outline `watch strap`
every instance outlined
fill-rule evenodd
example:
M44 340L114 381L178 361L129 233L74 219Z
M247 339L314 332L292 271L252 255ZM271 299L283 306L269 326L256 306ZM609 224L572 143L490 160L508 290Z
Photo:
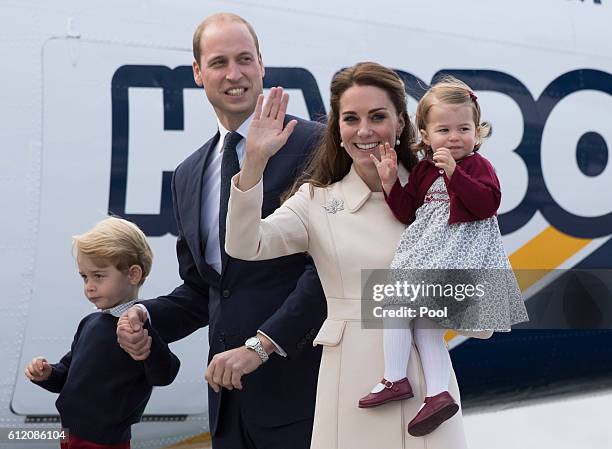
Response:
M263 363L267 362L269 358L268 354L267 353L263 347L259 338L257 337L253 337L256 341L257 342L252 345L248 345L246 346L247 348L255 351L258 355Z

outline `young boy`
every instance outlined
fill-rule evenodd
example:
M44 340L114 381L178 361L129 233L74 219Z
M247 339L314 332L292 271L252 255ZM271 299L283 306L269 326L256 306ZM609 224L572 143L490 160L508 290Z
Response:
M145 322L145 328L152 340L151 353L145 361L134 361L117 343L116 329L118 317L137 301L139 289L150 272L153 256L145 236L137 226L123 219L107 218L83 235L73 237L73 246L80 275L83 279L85 295L100 311L89 314L80 322L70 350L57 364L50 365L43 357L37 357L30 362L25 371L26 376L35 383L51 392L60 393L56 403L61 419L62 427L68 429L69 439L61 445L63 449L130 449L131 424L139 422L152 391L152 386L170 385L178 373L180 362L156 332Z

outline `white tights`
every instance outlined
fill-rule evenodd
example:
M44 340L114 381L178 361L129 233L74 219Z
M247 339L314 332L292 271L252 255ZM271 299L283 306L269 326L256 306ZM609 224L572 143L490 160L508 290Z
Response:
M427 390L426 396L430 397L448 390L452 363L444 339L445 329L441 328L432 321L425 319L414 319L414 334L415 344L419 352L423 369ZM412 331L409 327L398 329L383 329L383 336L385 367L384 379L394 382L406 377L407 369L412 343ZM372 390L372 392L382 391L383 385L379 383Z

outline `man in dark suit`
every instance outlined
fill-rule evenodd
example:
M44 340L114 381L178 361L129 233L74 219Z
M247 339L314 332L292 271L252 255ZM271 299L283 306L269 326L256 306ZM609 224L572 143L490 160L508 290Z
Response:
M306 448L310 445L320 350L312 347L312 342L325 317L326 307L322 288L313 266L304 253L267 261L251 262L230 259L224 251L225 223L230 178L237 172L244 152L245 139L258 96L262 93L264 69L255 32L245 20L233 14L216 14L203 21L195 31L193 71L196 84L203 87L217 117L219 132L176 168L172 188L178 230L177 253L182 284L169 294L132 307L120 320L117 333L119 343L133 358L141 360L147 357L150 349L149 337L141 325L147 320L167 342L177 341L204 326L209 325L209 364L207 371L210 430L214 449ZM298 124L285 145L269 163L263 178L264 186L263 217L279 207L279 198L300 173L322 131L321 124L298 119Z

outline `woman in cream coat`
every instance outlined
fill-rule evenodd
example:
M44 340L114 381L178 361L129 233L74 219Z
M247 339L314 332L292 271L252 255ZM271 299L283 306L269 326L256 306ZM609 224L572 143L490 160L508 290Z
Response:
M306 171L302 184L285 203L265 220L261 220L262 176L267 160L279 150L296 125L292 121L283 129L287 98L280 88L272 88L265 106L260 96L248 135L242 171L233 179L227 220L226 251L230 256L247 260L269 259L299 252L307 252L313 257L327 298L328 316L314 342L324 347L320 368L311 449L397 449L402 448L461 449L466 447L461 411L425 438L411 437L406 430L407 424L416 414L426 392L420 359L416 348L412 348L407 372L415 397L368 409L357 408L357 400L369 392L372 380L383 375L382 330L361 328L361 269L388 269L404 226L394 218L385 201L379 179L370 155L378 155L378 144L394 141L400 160L408 169L416 162L408 149L414 139L414 132L407 115L403 83L394 72L374 63L360 63L337 74L332 82L331 107L325 139ZM449 387L450 394L459 401L458 386L453 372Z

